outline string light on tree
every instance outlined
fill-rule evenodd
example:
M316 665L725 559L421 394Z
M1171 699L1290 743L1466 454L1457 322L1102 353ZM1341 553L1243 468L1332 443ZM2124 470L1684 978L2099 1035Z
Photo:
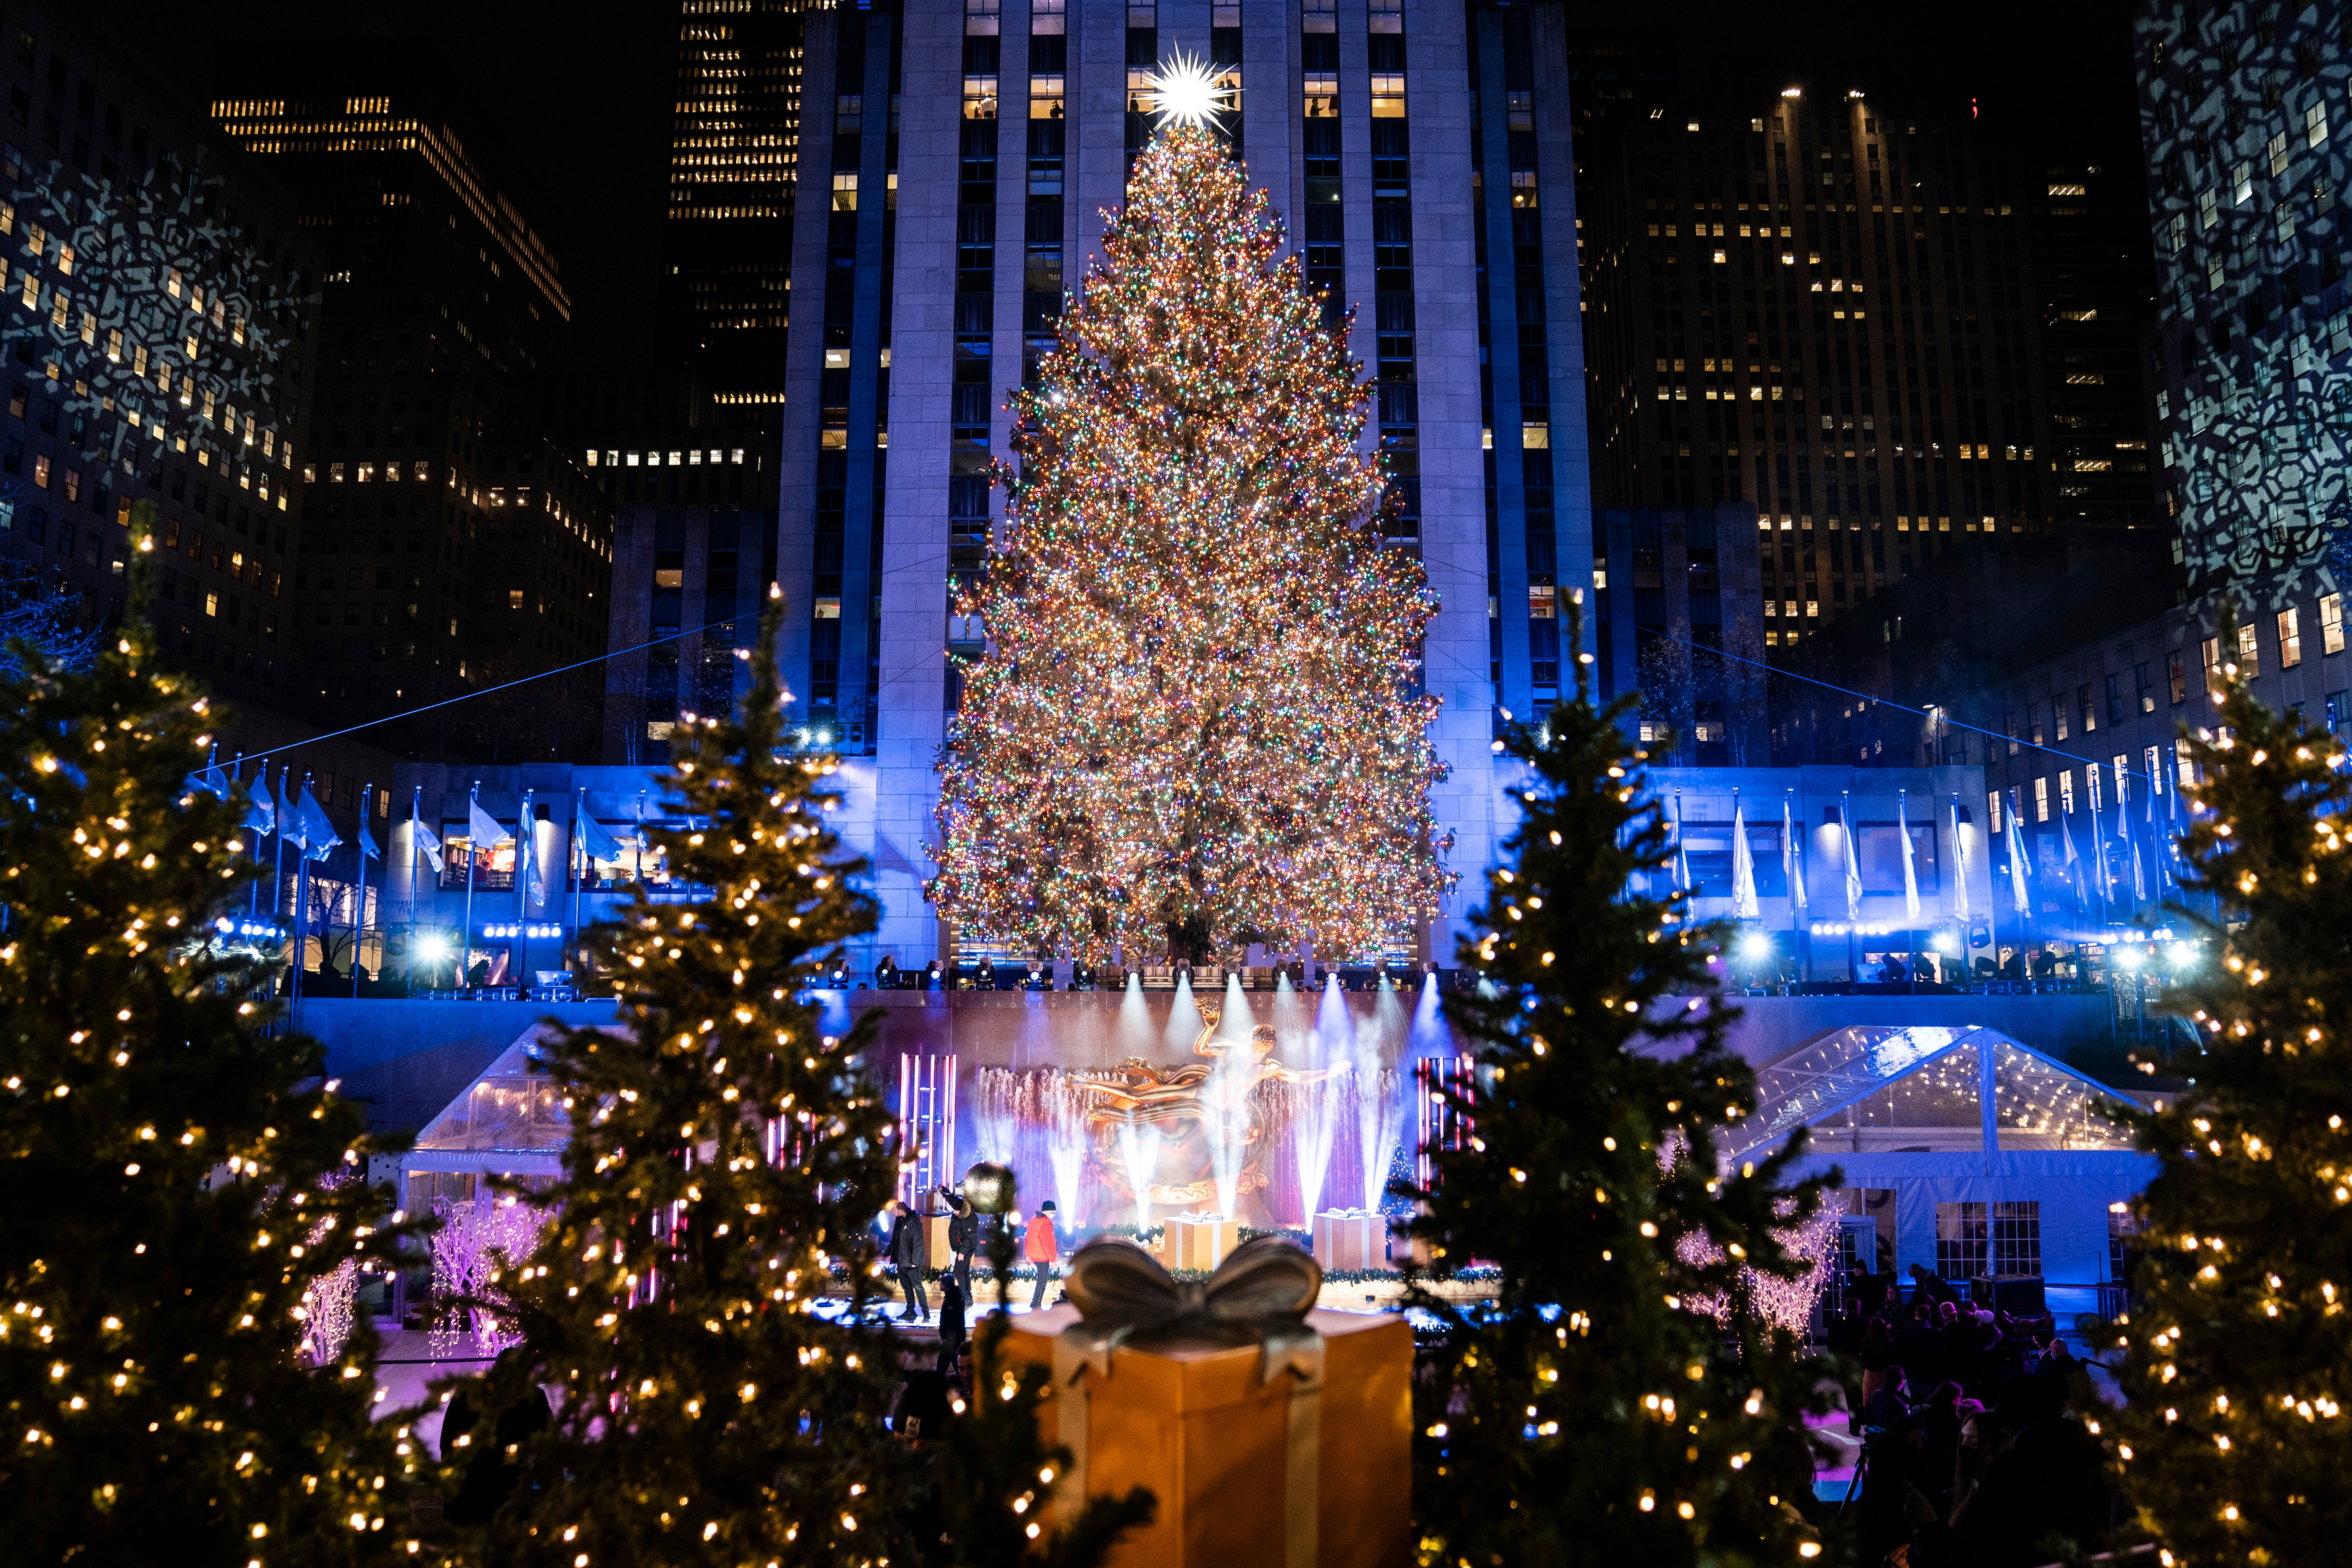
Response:
M225 718L184 678L159 673L149 619L154 507L132 509L127 610L120 631L86 670L59 670L37 650L0 681L0 753L17 760L0 807L0 1138L19 1202L0 1231L0 1508L10 1561L361 1565L418 1550L404 1503L417 1464L404 1426L376 1420L373 1329L349 1310L355 1280L411 1233L381 1188L356 1178L373 1151L359 1108L322 1077L323 1047L282 1026L260 962L213 941L242 845L233 806L187 782Z
M986 627L987 652L967 668L953 743L943 752L938 904L969 929L1089 961L1315 945L1334 958L1382 949L1434 912L1449 882L1427 794L1444 773L1426 735L1438 701L1421 689L1419 648L1434 605L1415 557L1383 546L1383 469L1361 444L1370 388L1303 282L1265 193L1253 191L1206 126L1222 91L1198 63L1177 59L1154 77L1166 127L1138 163L1126 205L1104 234L1103 260L1063 317L1038 389L1013 394L1018 466L998 468L1009 500L986 575L965 590L959 608Z
M1423 1568L1499 1563L1800 1563L1822 1548L1787 1501L1811 1487L1813 1460L1789 1435L1814 1397L1792 1333L1836 1225L1820 1207L1821 1179L1784 1185L1806 1136L1801 1127L1783 1149L1718 1170L1717 1141L1757 1111L1755 1077L1729 1044L1719 987L1726 928L1688 922L1685 892L1656 900L1633 890L1671 861L1673 844L1621 723L1635 698L1596 711L1585 666L1574 699L1507 737L1506 751L1528 771L1519 823L1461 960L1484 971L1479 991L1446 994L1450 1021L1476 1048L1476 1093L1439 1087L1473 1131L1464 1147L1431 1150L1432 1181L1408 1193L1421 1211L1405 1227L1427 1266L1408 1265L1408 1303L1434 1314L1443 1329L1416 1381L1416 1514ZM1476 1259L1498 1268L1496 1299L1471 1310L1429 1288L1430 1279ZM1714 1005L1658 1006L1664 996L1708 996Z
M2221 725L2185 742L2199 777L2180 886L2219 900L2218 923L2176 906L2169 915L2196 928L2221 962L2199 965L2168 993L2165 1005L2200 1030L2200 1049L2147 1064L2186 1081L2129 1122L2159 1170L2138 1203L2133 1307L2099 1348L2122 1352L2124 1401L2102 1431L2141 1533L2179 1563L2335 1561L2343 1552L2342 1453L2352 1430L2340 1402L2352 1353L2352 1059L2339 1045L2352 1026L2352 973L2344 942L2352 927L2352 855L2343 827L2352 792L2341 742L2282 719L2255 698L2234 665L2220 671Z
M845 1563L940 1560L943 1542L1019 1544L963 1560L1012 1563L1032 1542L1023 1514L1043 1492L1035 1472L1062 1466L1035 1435L1036 1383L970 1412L936 1444L912 1449L882 1424L898 1382L898 1352L866 1311L877 1289L874 1221L897 1187L898 1132L864 1064L878 1014L829 1035L807 995L844 942L872 930L877 910L829 823L838 763L786 750L774 657L777 594L772 589L740 714L679 720L667 809L676 826L646 825L679 883L705 891L694 903L653 902L642 884L623 918L587 935L601 970L614 975L619 1028L565 1028L553 1037L550 1068L572 1122L561 1180L520 1198L545 1220L521 1266L487 1270L499 1320L512 1319L526 1353L496 1368L470 1394L487 1423L540 1383L566 1388L552 1427L519 1456L530 1481L476 1543L491 1562ZM1133 1512L1105 1501L1051 1545L1096 1562Z

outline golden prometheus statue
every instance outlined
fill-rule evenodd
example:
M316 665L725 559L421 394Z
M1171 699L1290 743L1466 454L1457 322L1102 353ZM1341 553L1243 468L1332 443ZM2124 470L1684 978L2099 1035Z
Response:
M1090 1098L1086 1121L1093 1142L1088 1155L1103 1190L1132 1205L1139 1196L1150 1208L1196 1212L1218 1206L1221 1173L1229 1173L1234 1208L1270 1184L1264 1164L1269 1150L1265 1106L1257 1091L1263 1083L1310 1083L1335 1076L1346 1068L1297 1069L1276 1060L1276 1031L1267 1024L1253 1026L1246 1043L1215 1038L1223 1010L1213 1005L1202 1010L1203 1024L1192 1051L1197 1060L1160 1066L1130 1057L1073 1085Z

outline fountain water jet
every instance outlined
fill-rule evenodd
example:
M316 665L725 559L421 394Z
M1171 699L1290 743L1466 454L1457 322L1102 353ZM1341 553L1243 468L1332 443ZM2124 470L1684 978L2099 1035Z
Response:
M1139 1241L1149 1228L1151 1180L1162 1142L1157 1131L1124 1124L1118 1128L1117 1139L1135 1202L1137 1233Z

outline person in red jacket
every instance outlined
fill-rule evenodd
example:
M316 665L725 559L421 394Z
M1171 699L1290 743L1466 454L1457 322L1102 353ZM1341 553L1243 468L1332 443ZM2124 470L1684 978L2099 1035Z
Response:
M1035 1268L1036 1282L1031 1307L1032 1311L1043 1309L1058 1256L1058 1244L1053 1215L1055 1211L1055 1202L1048 1200L1043 1204L1037 1215L1029 1222L1024 1233L1024 1248L1025 1258Z

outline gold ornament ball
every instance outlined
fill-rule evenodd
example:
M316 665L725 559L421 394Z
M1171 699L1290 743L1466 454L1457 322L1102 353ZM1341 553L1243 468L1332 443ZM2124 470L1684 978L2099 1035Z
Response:
M1008 1167L982 1161L968 1168L959 1190L978 1214L1000 1215L1012 1211L1016 1200L1017 1185L1013 1173Z

